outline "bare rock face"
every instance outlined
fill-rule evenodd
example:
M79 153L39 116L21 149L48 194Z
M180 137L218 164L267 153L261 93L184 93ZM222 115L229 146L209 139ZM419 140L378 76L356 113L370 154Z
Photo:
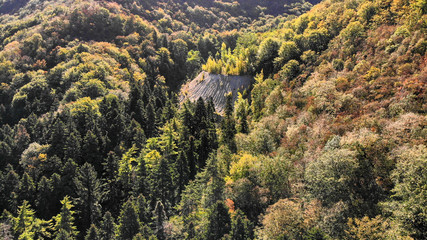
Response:
M213 74L208 73L203 71L193 80L184 85L181 90L180 95L180 102L182 103L188 99L191 101L197 101L201 97L206 101L212 97L217 113L221 114L225 111L226 98L226 94L233 93L233 103L237 98L238 92L242 92L249 88L254 79L250 76L236 76Z

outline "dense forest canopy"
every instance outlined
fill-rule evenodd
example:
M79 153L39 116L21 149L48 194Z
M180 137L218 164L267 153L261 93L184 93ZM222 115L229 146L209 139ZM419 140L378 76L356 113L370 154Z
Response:
M427 77L426 54L427 4L425 0L369 0L279 1L135 0L97 1L0 0L0 239L159 239L231 239L427 239L427 106L426 95ZM214 101L208 98L179 102L182 84L196 77L201 71L228 76L249 76L255 80L249 89L235 96L228 94L221 114L215 111Z

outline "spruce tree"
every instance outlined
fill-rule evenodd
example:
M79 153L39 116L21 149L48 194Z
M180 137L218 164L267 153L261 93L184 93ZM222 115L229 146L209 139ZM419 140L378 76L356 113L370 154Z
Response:
M13 231L16 238L17 238L25 232L30 233L28 232L32 232L33 223L35 219L34 218L34 210L32 210L28 202L29 201L24 200L22 205L18 207L20 208L18 210L18 215L14 220Z
M230 236L229 240L242 240L253 239L253 235L252 226L251 222L249 221L241 210L237 210L234 215L232 219L231 225Z
M45 176L42 176L42 177L37 185L36 206L37 211L40 217L44 218L42 219L46 219L51 216L52 216L52 210L51 212L52 206L51 207L52 201L52 197L51 199L52 190L50 182Z
M83 162L87 162L93 165L97 171L97 172L101 172L102 168L101 161L101 157L102 155L100 151L100 144L97 137L92 131L88 131L86 135L83 140L82 151L81 153L84 158Z
M66 143L67 133L68 132L66 128L64 123L59 119L57 119L53 125L51 129L52 133L49 140L50 144L49 153L51 156L55 155L62 159L64 156L64 148Z
M73 216L75 212L71 210L74 206L68 196L66 196L61 202L62 205L60 213L56 216L54 217L55 223L54 230L56 233L56 239L68 239L76 237L78 233L76 226L74 226L74 216Z
M156 206L154 212L155 232L155 234L158 240L162 240L166 239L165 233L164 230L164 223L167 219L166 218L166 214L164 206L162 203L163 202L158 201L156 204Z
M101 240L113 240L115 239L116 225L114 222L114 219L109 211L107 211L104 215L102 220L100 224L100 232Z
M101 240L101 239L99 235L99 231L97 227L93 224L91 224L90 228L89 228L85 237L85 240Z
M33 203L35 199L35 192L36 188L32 178L25 172L22 177L20 187L18 194L20 199L30 201L28 202Z
M96 223L100 217L101 211L101 207L100 202L103 195L103 187L100 180L97 177L96 171L92 165L86 162L79 170L76 177L74 178L74 182L76 190L77 197L77 205L80 212L85 214L80 214L79 225L82 227L79 229L84 229L92 224Z
M234 139L234 137L236 133L236 127L233 115L233 107L232 96L230 93L226 98L225 116L224 117L221 124L221 144L222 144L228 147L232 152L236 152L236 143Z
M218 201L212 206L211 207L208 216L208 222L206 230L204 239L221 239L225 234L229 233L230 229L230 224L231 222L227 207L225 205L222 201Z
M136 208L131 200L128 200L123 206L119 217L118 234L118 239L121 240L130 240L138 233L140 229L140 225Z

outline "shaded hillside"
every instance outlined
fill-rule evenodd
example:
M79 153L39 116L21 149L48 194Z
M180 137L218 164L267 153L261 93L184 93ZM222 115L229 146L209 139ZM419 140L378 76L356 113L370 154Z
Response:
M19 11L20 8L26 5L29 1L30 0L4 0L0 1L0 14L12 14L18 11Z
M212 98L215 108L218 113L224 113L226 102L226 98L227 94L232 94L233 98L232 102L234 103L237 99L238 93L242 93L249 89L253 81L254 81L252 77L248 76L229 76L217 74L212 74L205 72L201 72L195 79L185 84L182 88L180 94L180 103L188 100L196 102L200 97L207 101Z

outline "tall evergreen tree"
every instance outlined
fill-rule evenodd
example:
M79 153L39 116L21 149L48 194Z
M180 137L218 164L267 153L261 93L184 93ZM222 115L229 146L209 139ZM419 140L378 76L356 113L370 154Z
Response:
M33 229L32 230L32 225L35 219L34 214L35 214L34 210L31 209L29 204L28 201L24 200L22 205L19 208L18 212L18 216L14 219L14 223L13 230L15 234L16 239L17 238L26 232L31 233Z
M122 105L119 101L118 97L114 95L109 95L104 97L100 104L100 111L103 116L101 119L101 126L104 131L106 131L106 135L108 140L106 151L111 151L120 144L125 126L124 112Z
M243 212L239 210L237 210L234 215L231 222L230 238L228 239L233 240L242 240L253 239L253 233L252 226L251 222L247 219Z
M22 177L20 187L18 193L20 199L29 201L30 203L34 203L35 197L35 192L36 188L34 183L33 180L28 173L24 173Z
M115 238L116 226L114 222L114 219L109 211L107 211L104 215L102 220L100 224L100 232L101 240L114 240Z
M56 239L67 239L76 237L78 233L76 226L74 226L74 216L73 216L75 212L71 210L74 206L68 196L67 196L61 201L62 207L60 213L56 216L54 217L55 223L54 229L56 233Z
M50 145L49 154L53 156L54 154L62 159L64 156L64 149L67 141L66 141L68 131L67 130L64 123L59 119L57 119L53 125L51 130L52 132L50 138Z
M162 240L166 239L165 233L164 230L164 224L167 219L165 218L167 218L164 206L160 201L158 201L154 210L155 231L155 236L156 234L157 239Z
M100 236L99 235L99 231L97 227L93 224L91 224L90 228L88 230L86 235L84 239L87 240L101 240Z
M234 137L236 133L236 128L234 119L233 114L233 107L232 96L230 93L226 98L225 116L224 117L221 124L221 144L222 144L228 147L233 152L237 151L236 150L236 143Z
M140 228L140 223L139 223L137 211L132 201L128 200L123 206L119 217L118 232L118 239L121 240L130 240L139 232Z
M205 236L204 234L204 239L221 239L225 234L229 233L230 229L230 224L231 222L227 207L225 205L222 201L218 201L213 205L211 207L207 219L208 217L208 223L206 229Z
M102 156L100 146L100 144L97 137L92 131L88 131L86 135L83 140L82 151L82 157L84 157L84 161L82 162L87 162L93 165L97 171L97 172L101 172L102 168L101 162L102 160Z
M37 186L36 205L36 209L40 217L44 219L47 219L53 215L52 208L53 203L52 200L52 189L50 181L44 176L42 176Z
M74 178L74 182L76 190L77 197L77 205L80 212L85 214L80 214L79 225L80 225L80 229L84 229L92 224L97 223L101 213L101 207L100 202L103 195L103 191L101 181L97 177L96 171L92 165L86 162L79 170L76 177Z

